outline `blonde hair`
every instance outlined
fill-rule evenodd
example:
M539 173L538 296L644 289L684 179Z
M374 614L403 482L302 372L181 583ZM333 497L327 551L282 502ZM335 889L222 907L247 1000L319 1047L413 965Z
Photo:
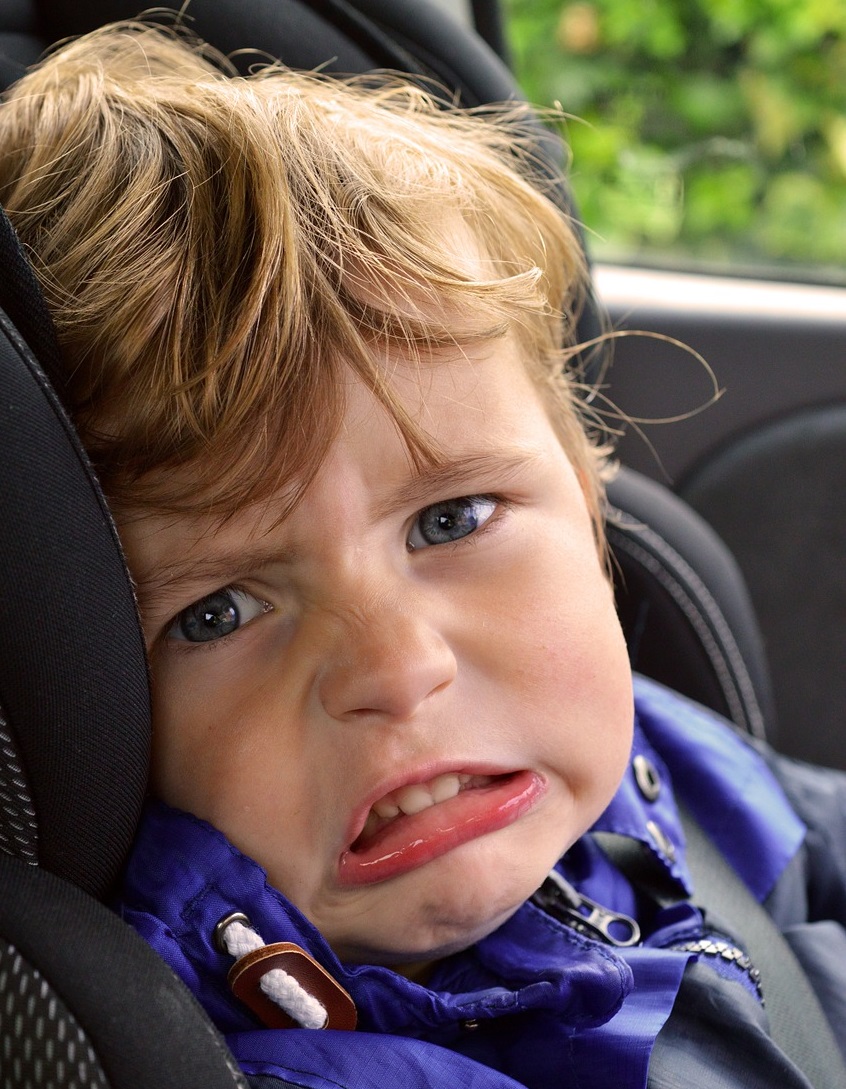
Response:
M0 199L29 252L56 324L65 361L70 409L108 496L119 506L228 513L292 480L304 487L316 472L340 422L346 368L352 368L391 412L417 462L439 456L393 393L383 362L386 348L417 356L516 329L530 370L599 520L603 452L588 439L563 362L571 353L584 272L580 247L568 220L539 188L521 110L487 111L483 119L442 107L419 88L392 78L339 80L272 67L244 79L199 43L186 43L174 32L128 22L103 29L63 47L18 82L0 109ZM481 258L475 269L450 244L456 223L465 225Z

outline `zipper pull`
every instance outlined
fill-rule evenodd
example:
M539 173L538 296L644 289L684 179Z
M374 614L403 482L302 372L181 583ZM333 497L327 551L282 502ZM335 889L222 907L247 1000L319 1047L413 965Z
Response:
M641 940L641 931L637 922L627 915L611 911L580 893L554 869L532 897L532 902L550 915L583 935L603 941L613 946L623 948L639 944Z

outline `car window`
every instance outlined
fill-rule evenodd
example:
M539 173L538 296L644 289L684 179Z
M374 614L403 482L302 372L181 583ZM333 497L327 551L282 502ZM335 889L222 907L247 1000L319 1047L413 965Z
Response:
M846 8L840 0L583 0L506 0L504 7L516 75L530 98L542 105L557 104L570 116L565 134L572 151L572 183L583 218L594 233L593 251L601 260L773 275L846 283Z

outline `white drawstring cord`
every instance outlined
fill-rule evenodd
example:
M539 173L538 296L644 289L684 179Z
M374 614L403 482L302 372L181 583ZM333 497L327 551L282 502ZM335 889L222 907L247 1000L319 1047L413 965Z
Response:
M279 968L273 968L264 973L259 984L264 993L297 1023L306 1028L321 1029L327 1024L328 1016L327 1009L292 976ZM219 937L231 956L239 958L266 946L258 932L234 918L220 930Z

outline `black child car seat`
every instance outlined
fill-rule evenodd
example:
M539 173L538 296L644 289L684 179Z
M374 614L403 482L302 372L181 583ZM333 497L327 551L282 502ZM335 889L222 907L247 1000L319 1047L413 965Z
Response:
M145 789L150 729L146 664L132 591L108 507L64 409L52 326L27 263L6 220L0 224L0 845L0 1089L69 1085L138 1089L243 1086L224 1043L187 991L146 945L104 906L129 850ZM610 535L618 568L620 606L634 665L717 709L742 729L762 735L769 709L768 680L755 622L737 567L704 522L662 488L623 472L613 486ZM358 71L389 67L435 78L470 107L519 94L504 63L482 39L428 0L193 0L188 13L198 34L224 51L253 46L295 67ZM0 76L8 85L50 42L138 12L132 0L3 0L0 4ZM590 305L580 329L587 340L600 328L598 308ZM545 137L550 172L556 170L554 141ZM280 1085L279 1079L256 1079L255 1085Z

